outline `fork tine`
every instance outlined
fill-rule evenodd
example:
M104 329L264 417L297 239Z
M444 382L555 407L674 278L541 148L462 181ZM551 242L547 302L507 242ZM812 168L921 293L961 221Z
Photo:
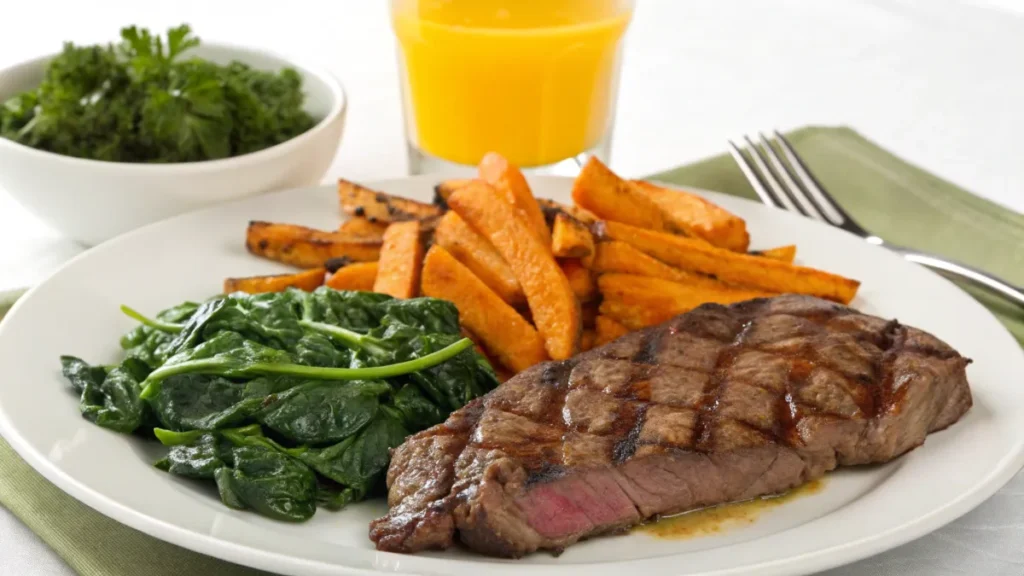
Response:
M794 175L798 183L821 210L822 214L832 223L838 226L852 226L860 228L858 224L844 211L813 175L810 170L797 154L786 138L777 130L773 130L773 134L789 164L794 170Z
M743 154L740 148L730 140L728 141L729 151L735 160L749 182L757 194L765 204L782 209L786 208L767 190L767 184L763 181L761 177Z
M763 153L751 139L750 137L745 135L744 138L748 145L748 149L751 157L775 196L781 200L786 209L807 216L801 206L794 202L792 193L784 188L775 175L767 165L767 160Z
M801 208L801 212L811 218L825 222L829 222L823 215L822 209L806 191L794 182L794 176L789 168L778 155L768 139L760 132L758 138L760 146L770 162L774 171L783 182L785 188L793 199Z

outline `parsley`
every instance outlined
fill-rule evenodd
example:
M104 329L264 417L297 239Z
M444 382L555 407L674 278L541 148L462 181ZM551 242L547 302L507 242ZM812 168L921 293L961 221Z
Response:
M0 137L58 154L105 161L145 163L191 162L231 157L264 149L292 138L310 129L315 122L303 109L302 81L298 73L289 67L276 72L257 70L237 61L223 66L197 57L187 58L183 53L200 44L188 25L169 29L165 38L134 26L122 29L120 44L81 46L65 43L62 53L48 65L42 83L34 90L19 94L0 104Z

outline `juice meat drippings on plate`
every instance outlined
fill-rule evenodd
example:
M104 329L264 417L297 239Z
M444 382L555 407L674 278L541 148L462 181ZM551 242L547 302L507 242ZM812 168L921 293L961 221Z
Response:
M403 61L409 136L423 152L457 163L475 165L487 151L497 151L519 166L540 166L563 160L596 146L606 134L613 115L620 40L631 18L631 11L619 7L623 2L558 0L550 2L481 0L472 2L395 2L392 15Z
M675 539L685 539L708 536L720 533L732 527L752 524L766 511L801 497L817 493L823 489L826 480L819 478L798 487L782 495L705 508L670 517L665 517L637 528L639 530L660 538Z

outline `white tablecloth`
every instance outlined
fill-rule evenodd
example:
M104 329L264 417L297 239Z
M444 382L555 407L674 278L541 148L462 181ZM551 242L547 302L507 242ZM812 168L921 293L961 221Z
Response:
M847 124L908 160L996 202L1024 211L1024 167L1018 138L1024 131L1022 57L1024 50L1024 3L1016 0L837 0L829 1L639 0L636 17L628 35L611 166L625 175L642 175L721 152L725 140L752 131L812 124ZM4 2L1 19L6 25L0 37L0 67L56 50L64 40L95 42L113 39L121 26L134 24L161 29L187 21L202 38L252 45L319 61L332 69L346 86L351 103L343 145L325 181L337 178L370 179L403 175L406 167L393 42L385 3L348 0L261 3L236 1L121 2ZM1024 563L1024 476L1019 476L990 501L936 533L882 555L830 572L828 576L881 575L888 576L1023 575ZM0 291L37 282L82 249L45 227L0 191ZM0 574L71 574L70 569L10 514L0 508Z

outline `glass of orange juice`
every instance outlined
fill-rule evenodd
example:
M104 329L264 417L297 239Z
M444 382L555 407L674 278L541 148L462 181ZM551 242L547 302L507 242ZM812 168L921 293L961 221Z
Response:
M487 152L497 152L527 171L558 171L559 165L570 161L573 170L579 169L575 162L592 153L607 163L614 117L622 39L633 14L633 0L390 0L392 23L397 37L410 168L413 173L448 171L459 166L475 166Z

